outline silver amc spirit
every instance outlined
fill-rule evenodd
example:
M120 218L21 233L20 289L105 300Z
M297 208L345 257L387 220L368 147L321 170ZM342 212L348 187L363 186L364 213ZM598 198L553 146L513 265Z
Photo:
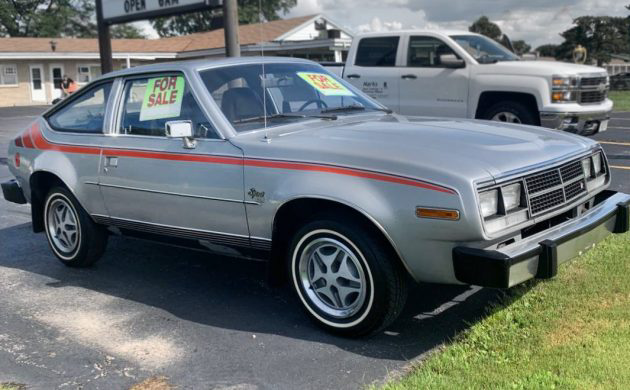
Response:
M268 260L275 275L287 275L307 313L325 328L350 337L368 334L384 328L396 318L404 305L408 281L466 284L508 288L532 278L550 278L556 274L558 265L580 254L611 233L628 232L630 196L609 191L610 172L602 149L590 139L545 129L480 121L409 118L396 115L313 62L276 57L151 65L110 73L49 110L11 143L9 150L10 169L17 179L2 184L4 198L15 203L31 202L33 230L45 232L53 253L67 266L89 266L103 254L109 233L140 236L212 250L219 253Z

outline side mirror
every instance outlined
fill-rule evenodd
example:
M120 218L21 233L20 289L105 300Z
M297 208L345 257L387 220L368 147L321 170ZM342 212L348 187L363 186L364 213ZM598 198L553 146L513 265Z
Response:
M170 138L182 138L184 143L184 148L191 149L195 148L197 143L193 136L193 129L191 121L170 121L165 123L165 135Z
M457 58L457 56L453 54L443 54L439 56L440 60L440 63L446 68L456 69L459 68L465 68L465 62L463 59Z

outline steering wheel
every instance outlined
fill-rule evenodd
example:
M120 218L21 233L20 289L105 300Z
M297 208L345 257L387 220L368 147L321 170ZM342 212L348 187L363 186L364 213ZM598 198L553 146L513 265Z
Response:
M318 108L322 108L322 105L326 110L328 107L328 106L323 100L319 99L311 99L307 101L298 109L298 113L300 111L302 111L308 106L312 104L317 104Z

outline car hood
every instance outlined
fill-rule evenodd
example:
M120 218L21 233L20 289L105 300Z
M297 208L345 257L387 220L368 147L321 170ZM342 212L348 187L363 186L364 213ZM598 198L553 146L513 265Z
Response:
M595 143L587 138L531 126L511 125L495 122L467 120L454 120L387 115L370 119L347 118L331 122L322 122L312 126L301 125L269 132L269 143L260 142L260 135L240 138L242 142L248 139L243 148L247 157L260 157L343 165L389 173L435 180L455 176L469 180L490 179L546 162L570 157L590 149Z
M543 61L502 61L492 64L483 64L476 68L477 74L505 74L528 75L550 76L555 75L571 75L599 73L603 75L607 74L605 69L597 67L563 62Z

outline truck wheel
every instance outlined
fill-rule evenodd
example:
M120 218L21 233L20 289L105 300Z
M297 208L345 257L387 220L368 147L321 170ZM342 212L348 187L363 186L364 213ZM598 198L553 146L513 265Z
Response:
M44 221L46 235L50 246L54 254L63 264L73 267L86 267L95 263L102 255L107 244L108 234L104 228L94 223L75 198L66 188L56 187L51 189L46 198L44 208Z
M532 125L538 125L538 121L534 113L526 106L518 102L512 101L507 101L505 102L500 102L493 105L488 109L485 112L482 116L483 119L510 123Z
M392 323L402 311L407 295L406 277L395 260L381 244L382 240L360 224L344 221L337 217L326 217L304 225L294 236L288 252L290 271L293 286L303 306L311 318L319 325L331 332L349 337L358 337L375 333Z

